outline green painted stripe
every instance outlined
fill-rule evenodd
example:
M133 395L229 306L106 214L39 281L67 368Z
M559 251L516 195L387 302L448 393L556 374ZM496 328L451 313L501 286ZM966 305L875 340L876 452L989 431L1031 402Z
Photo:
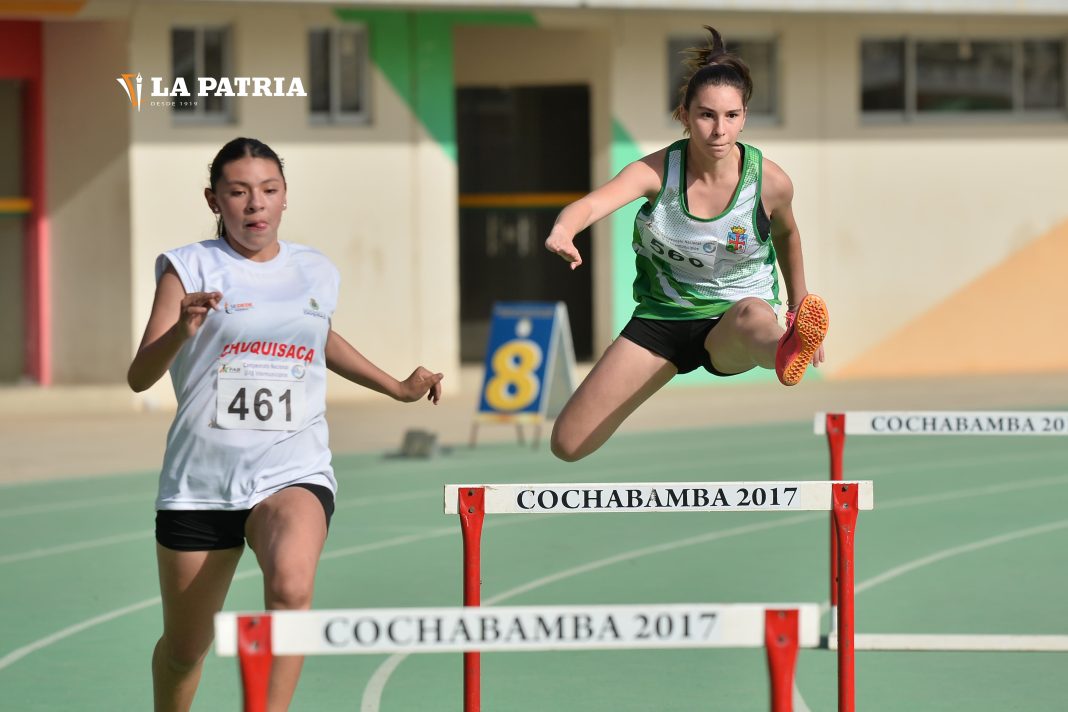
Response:
M642 204L641 198L614 212L611 217L612 254L612 318L613 330L618 333L630 319L635 306L633 298L633 283L635 275L635 261L632 243L635 214ZM612 118L611 171L614 177L629 164L641 158L643 153L635 140L618 119Z
M430 135L453 160L457 160L455 113L455 96L453 28L461 25L536 26L534 14L519 12L413 12L335 8L334 13L341 21L364 24L368 27L372 60Z

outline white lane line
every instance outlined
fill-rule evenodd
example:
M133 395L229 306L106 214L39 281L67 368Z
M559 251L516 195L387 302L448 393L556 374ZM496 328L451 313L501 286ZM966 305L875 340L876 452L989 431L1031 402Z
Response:
M90 540L47 548L37 549L19 553L0 556L0 565L35 559L116 544L126 543L152 537L152 531L139 531L125 534L121 534Z
M157 596L87 620L61 630L17 649L0 658L0 671L32 653L95 626L159 603L161 599ZM879 509L897 506L911 506L944 500L999 493L1008 489L1021 489L1048 484L1059 484L1068 478L1045 478L1040 480L1022 481L1004 486L991 486L974 490L962 490L929 496L909 498L899 505L894 501L879 504ZM366 712L377 712L385 683L400 661L393 663L389 674L384 674L376 698L369 701L368 694L372 684L390 663L388 658L375 672L365 691L361 711ZM417 541L445 536L447 531L454 532L455 528L442 528L424 534L400 537L390 540L388 546L398 546ZM541 521L546 518L540 515L486 523L486 528L503 526L514 523ZM345 549L348 555L387 547L384 541ZM260 575L258 569L254 568L234 575L235 581ZM794 519L791 524L801 523L816 517L812 516L801 516ZM340 558L340 554L335 552L325 552L322 559ZM787 522L781 519L769 524L784 526Z
M484 605L491 605L548 584L624 561L646 555L752 532L797 524L824 517L823 513L804 515L702 535L635 550L567 569L532 581L499 594L484 601ZM937 503L945 500L999 494L1009 491L1027 489L1068 482L1068 477L1048 477L1034 480L962 490L877 503L877 509L881 509ZM365 688L361 703L361 712L380 712L381 699L384 689L392 674L409 654L393 654L376 669ZM795 699L801 696L795 684ZM798 712L804 712L798 704Z
M157 596L128 606L88 619L19 648L0 658L0 670L8 667L19 660L32 653L85 630L160 603L162 598Z
M338 501L336 505L336 509L342 509L400 502L437 497L441 496L441 489L434 489L432 490L424 490L412 492L383 495L361 497L352 499L343 499Z
M4 518L71 510L140 500L149 503L154 502L156 495L155 491L136 494L115 495L103 497L81 499L62 502L55 502L47 504L32 505L0 511L0 518Z
M4 669L32 653L93 627L160 603L162 598L156 596L78 623L16 649L0 658L0 670ZM398 537L391 539L324 553L320 560L328 560L407 544L457 533L458 526L444 527L422 534ZM550 514L508 519L486 523L485 528L498 528L526 523L531 523L560 515ZM260 576L260 570L254 566L246 570L236 573L232 581L238 581Z
M538 588L615 564L649 555L736 536L815 520L822 517L825 513L807 514L723 530L629 551L593 561L536 579L483 600L482 605L493 605ZM361 701L361 712L379 712L383 691L393 672L410 655L405 653L392 655L376 669L365 688Z
M1051 453L1035 452L1022 452L1000 457L973 458L964 460L943 460L934 465L924 465L921 461L889 466L883 465L853 468L847 467L849 478L855 478L880 473L896 473L920 468L923 473L961 467L1048 459ZM0 518L38 514L137 501L154 501L155 491L138 494L127 494L26 506L0 511ZM797 452L780 452L754 456L719 459L716 467L721 468L792 462L797 460ZM441 461L434 463L434 473L468 469L475 465L485 467L494 463L494 457L480 458L477 463L470 461ZM377 503L421 498L418 493L382 496L390 499L365 498L339 501L338 508ZM603 470L612 472L615 482L620 474L647 472L647 466L622 466L606 460L603 467L595 468L591 472ZM937 451L945 447L937 445L934 438L908 448L908 456ZM677 467L700 467L707 464L707 457L693 460L674 461ZM642 454L655 453L657 449L655 444L641 447ZM502 461L514 462L515 452L501 454ZM900 445L887 441L887 452L900 449ZM813 479L826 478L826 469L809 477ZM868 445L867 455L877 454L873 445ZM573 470L566 470L569 479L575 474ZM391 470L385 476L393 477L395 473Z
M879 503L879 509L890 509L906 507L916 504L930 504L977 496L985 496L1013 492L1017 492L1054 485L1068 483L1068 476L1062 475L986 486L958 492L951 491L936 495L921 495L893 500L885 504Z
M113 535L92 540L88 540L0 556L0 565L41 558L111 545L125 543L152 536L152 530ZM370 506L383 503L392 503L420 499L428 499L441 496L438 490L428 490L421 492L367 497L340 501L337 505L337 509ZM426 531L426 528L406 527L406 531Z
M941 550L894 567L855 585L854 592L858 594L916 570L950 558L1021 539L1044 534L1068 528L1068 520L1062 520L1019 530ZM821 605L821 615L829 613L829 601L824 601Z
M156 491L137 494L112 495L110 496L26 506L0 511L0 518L31 515L137 501L148 503L155 503ZM438 496L437 491L424 491L420 492L372 496L339 501L336 507L341 508L367 506L380 503L389 503L434 496Z

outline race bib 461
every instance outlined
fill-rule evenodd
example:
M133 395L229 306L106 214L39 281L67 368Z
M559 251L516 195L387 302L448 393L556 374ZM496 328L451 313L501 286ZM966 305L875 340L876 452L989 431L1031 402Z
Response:
M217 404L215 421L218 427L226 429L244 429L290 431L298 429L304 421L306 405L305 392L307 366L304 362L284 361L234 361L222 365L218 372Z

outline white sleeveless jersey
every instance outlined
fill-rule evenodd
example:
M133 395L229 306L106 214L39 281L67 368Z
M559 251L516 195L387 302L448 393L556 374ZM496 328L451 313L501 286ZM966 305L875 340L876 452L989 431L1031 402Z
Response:
M183 345L169 370L179 406L168 436L156 509L248 509L283 487L296 483L319 484L336 492L325 415L325 346L338 295L339 273L327 258L311 248L280 241L279 255L267 262L254 262L236 253L224 239L211 239L166 252L156 260L157 283L169 264L174 267L187 293L216 290L223 295L219 310L209 313L198 333Z
M740 179L731 203L722 214L710 219L699 218L690 213L686 204L686 157L688 138L671 145L666 152L663 184L656 200L641 207L635 218L632 246L636 254L637 275L634 282L635 316L656 319L698 319L715 317L727 311L732 304L746 297L757 297L779 305L776 254L769 235L761 235L758 223L762 176L762 153L752 146L738 144L743 156Z

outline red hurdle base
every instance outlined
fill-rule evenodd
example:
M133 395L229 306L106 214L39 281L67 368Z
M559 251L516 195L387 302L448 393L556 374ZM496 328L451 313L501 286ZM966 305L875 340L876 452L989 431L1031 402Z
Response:
M260 615L238 616L238 642L239 664L243 690L244 712L266 712L267 702L270 675L273 661L272 642L272 628L270 616Z
M765 642L771 691L771 712L793 712L792 704L795 668L799 645L799 617L797 609L785 610L769 610L765 614Z
M783 610L768 610L765 614L765 637L771 692L771 712L792 712L794 677L799 644L799 617L797 609ZM463 585L465 606L479 606L481 579L481 536L485 513L485 489L481 487L460 488L458 505L463 541ZM478 653L464 653L464 712L480 712L480 659ZM857 492L855 484L841 488L851 490L854 523L856 518ZM850 687L852 687L852 652L850 648ZM840 703L840 711L853 711L852 704L844 708ZM852 601L852 574L849 578L850 597ZM852 549L850 545L849 555L852 562ZM839 658L841 664L842 655L840 651Z

